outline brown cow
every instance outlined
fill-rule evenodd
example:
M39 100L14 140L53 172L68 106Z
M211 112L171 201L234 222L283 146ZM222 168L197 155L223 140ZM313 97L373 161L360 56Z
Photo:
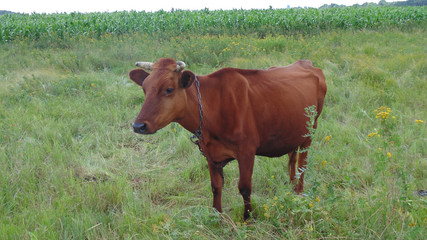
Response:
M298 149L308 148L311 143L306 124L308 120L304 108L315 105L317 112L314 125L316 129L318 116L322 111L326 90L325 78L321 70L312 66L309 60L300 61L285 67L273 67L267 70L246 70L234 68L225 68L205 76L196 76L192 71L183 71L185 63L163 58L156 63L138 62L137 66L151 70L151 74L139 68L129 73L131 79L143 88L145 95L145 100L141 110L133 124L134 132L144 134L152 134L172 122L176 122L197 136L199 148L207 158L213 195L213 207L222 212L221 195L223 184L223 167L231 160L238 159L240 176L238 187L244 201L244 219L248 218L252 209L250 198L252 187L251 181L255 155L277 157L289 154L289 169L290 181L295 184L295 192L302 193L304 173L297 180L295 166L298 160L298 169L304 168L306 164L307 151L298 154Z

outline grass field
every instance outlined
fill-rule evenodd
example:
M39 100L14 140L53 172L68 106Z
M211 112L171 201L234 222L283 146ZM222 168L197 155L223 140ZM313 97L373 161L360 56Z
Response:
M258 34L176 35L167 38L145 33L104 34L97 37L80 35L52 47L36 41L18 39L0 44L0 239L337 239L425 239L427 226L427 200L412 192L427 189L427 90L427 38L425 23L405 29L392 27L379 30L331 29L314 34L266 35L261 38ZM324 108L310 153L305 189L306 197L295 195L288 184L287 158L256 158L253 183L254 218L245 223L242 219L243 202L237 188L238 173L236 160L224 167L223 215L213 211L209 176L206 161L189 139L190 134L177 124L171 124L154 135L144 136L134 134L130 126L143 104L144 94L127 76L136 60L155 61L161 57L170 57L187 62L188 68L197 74L206 74L226 66L245 68L263 68L289 64L300 59L309 59L325 72L328 89Z

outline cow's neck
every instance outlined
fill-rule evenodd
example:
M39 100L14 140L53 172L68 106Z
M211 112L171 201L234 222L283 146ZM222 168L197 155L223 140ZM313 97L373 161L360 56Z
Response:
M187 95L187 101L185 113L183 118L177 121L179 124L189 131L193 133L199 128L200 124L200 117L199 102L197 96L196 84L194 82L193 86L189 87L186 91ZM203 95L201 97L203 100Z

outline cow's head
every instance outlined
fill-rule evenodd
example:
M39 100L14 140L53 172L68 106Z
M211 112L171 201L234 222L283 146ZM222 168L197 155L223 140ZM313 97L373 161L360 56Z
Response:
M130 79L143 88L145 95L145 100L141 110L133 124L133 128L136 133L145 134L152 134L169 124L170 122L178 120L184 117L184 112L187 102L187 96L185 90L195 81L195 74L189 71L182 71L185 67L185 63L180 61L176 62L175 60L162 58L157 63L145 62L137 62L136 66L143 68L147 70L151 70L151 74L141 69L137 69L133 70L129 73Z

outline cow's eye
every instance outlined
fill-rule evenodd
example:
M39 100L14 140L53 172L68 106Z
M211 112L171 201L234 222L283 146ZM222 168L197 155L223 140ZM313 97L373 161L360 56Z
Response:
M174 89L172 88L167 88L165 92L168 96L170 94L173 93Z

